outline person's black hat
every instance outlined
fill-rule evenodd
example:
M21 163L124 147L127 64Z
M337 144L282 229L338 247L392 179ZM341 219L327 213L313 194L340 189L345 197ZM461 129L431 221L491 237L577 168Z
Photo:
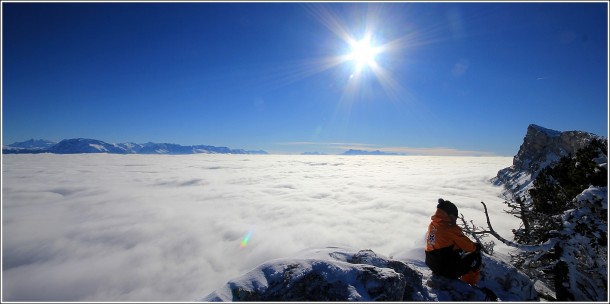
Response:
M439 198L437 208L438 208L446 212L447 214L452 215L456 217L458 217L458 209L454 204L449 201L444 200L441 198Z

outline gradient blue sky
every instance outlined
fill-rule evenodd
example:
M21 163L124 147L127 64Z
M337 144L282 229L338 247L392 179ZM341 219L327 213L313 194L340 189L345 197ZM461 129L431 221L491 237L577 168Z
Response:
M351 148L424 154L513 156L517 152L530 123L558 130L582 130L608 136L608 3L157 3L2 3L2 140L4 144L36 138L55 140L80 137L100 139L109 142L168 142L186 145L201 144L249 149L263 149L273 153L298 153L308 151L339 153ZM355 62L337 59L351 52L346 36L358 40L370 33L372 45L385 47L376 57L377 68L366 67L358 74L354 74Z

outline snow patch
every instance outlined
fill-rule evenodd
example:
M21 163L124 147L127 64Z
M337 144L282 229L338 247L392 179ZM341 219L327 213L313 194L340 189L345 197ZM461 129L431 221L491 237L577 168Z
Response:
M107 150L103 145L98 144L94 144L93 143L89 144L89 146L97 150L97 151L104 152L108 152L108 148Z

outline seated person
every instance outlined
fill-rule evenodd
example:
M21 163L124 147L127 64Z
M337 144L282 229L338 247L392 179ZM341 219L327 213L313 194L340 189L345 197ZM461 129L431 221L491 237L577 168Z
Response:
M481 248L481 244L472 242L463 232L456 222L458 215L458 210L456 206L449 201L439 199L436 212L431 218L426 237L425 260L426 265L436 274L449 278L455 279L459 278L469 284L475 286L480 278L480 271L482 260L480 252Z

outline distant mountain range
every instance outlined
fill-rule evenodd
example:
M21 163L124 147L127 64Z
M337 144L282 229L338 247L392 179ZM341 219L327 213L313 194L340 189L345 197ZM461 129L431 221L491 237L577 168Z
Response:
M32 139L27 141L21 142L17 142L10 145L8 147L14 148L29 149L46 149L56 144L56 142L54 142L46 140L36 140Z
M389 152L385 152L377 150L373 151L359 150L351 149L341 154L342 155L404 155L406 154L393 153Z
M127 154L201 154L269 154L262 150L254 151L239 149L232 149L225 147L218 147L206 145L182 146L183 145L164 143L147 143L143 144L129 143L110 144L102 141L94 139L77 138L63 140L58 143L46 140L36 140L32 139L28 141L14 143L10 145L3 147L2 152L5 154L23 154L44 153L67 154L94 153Z
M1 151L5 154L38 154L43 153L66 154L97 153L122 154L167 154L172 155L195 154L267 154L269 153L261 149L256 151L240 149L232 149L225 147L220 147L205 145L184 146L176 144L164 143L153 143L151 142L143 144L131 143L123 143L113 144L94 139L76 138L74 139L65 139L59 142L60 143L42 139L38 140L32 139L22 142L17 142L3 147ZM404 154L385 152L379 150L371 151L351 149L338 155L406 155ZM317 152L305 152L301 155L326 155L328 154Z
M327 155L326 153L316 152L305 152L301 153L301 155Z

